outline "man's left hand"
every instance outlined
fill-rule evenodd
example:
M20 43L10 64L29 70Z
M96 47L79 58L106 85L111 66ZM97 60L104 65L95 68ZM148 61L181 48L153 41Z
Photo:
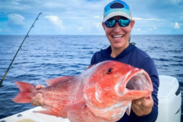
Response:
M132 102L132 109L134 113L138 116L142 116L147 115L152 111L152 108L154 104L154 102L152 98L152 95L150 95L148 96L140 99L134 100Z

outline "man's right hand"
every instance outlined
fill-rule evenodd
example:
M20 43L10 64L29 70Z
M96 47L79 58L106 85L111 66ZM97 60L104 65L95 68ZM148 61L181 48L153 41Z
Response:
M34 97L32 98L31 102L32 106L43 106L44 105L43 100L42 94L40 93L39 93ZM46 86L41 85L37 85L36 88L38 90Z

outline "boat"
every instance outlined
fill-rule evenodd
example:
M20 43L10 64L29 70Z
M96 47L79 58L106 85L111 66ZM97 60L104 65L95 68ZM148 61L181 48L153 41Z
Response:
M158 122L180 122L181 120L181 93L179 84L178 80L174 77L170 76L161 75L159 76L160 82L160 84L158 94L159 103L158 106L159 111L157 120L155 121Z
M161 75L159 76L160 80L160 84L158 94L159 103L158 106L159 110L158 117L156 121L157 122L180 122L181 120L181 93L179 83L177 79L175 77L163 75ZM0 122L70 122L68 119L59 117L53 116L37 113L35 111L44 109L41 107L35 107L35 108L24 111L11 116L6 117L2 119L0 119Z

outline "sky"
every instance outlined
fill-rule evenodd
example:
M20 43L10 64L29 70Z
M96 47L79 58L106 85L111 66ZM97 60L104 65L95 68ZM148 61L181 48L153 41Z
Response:
M0 0L0 35L25 35L40 12L43 12L39 17L34 26L30 32L31 35L103 35L105 34L101 24L103 19L103 10L106 5L113 0ZM183 0L124 0L130 7L133 19L135 20L135 24L133 29L131 33L133 35L183 35Z

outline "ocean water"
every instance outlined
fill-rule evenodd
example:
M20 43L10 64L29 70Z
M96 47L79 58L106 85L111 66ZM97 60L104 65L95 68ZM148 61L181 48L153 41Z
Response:
M33 107L29 104L18 104L11 101L12 97L13 99L19 91L13 82L18 81L23 81L28 82L34 84L41 84L46 85L45 80L61 76L70 75L75 75L79 74L85 70L90 63L90 59L95 52L105 48L109 46L109 42L105 36L81 36L77 35L73 36L61 36L63 35L55 36L50 36L31 36L27 38L17 56L3 83L3 85L0 89L0 118L3 118L31 108ZM183 35L178 36L166 35L155 35L151 36L131 35L131 42L135 42L137 47L141 48L153 58L158 71L159 75L169 75L177 78L180 84L180 87L183 92ZM9 65L25 36L4 36L0 35L0 79L1 79ZM182 116L183 114L183 105L182 107ZM183 100L183 93L182 95L182 102Z

